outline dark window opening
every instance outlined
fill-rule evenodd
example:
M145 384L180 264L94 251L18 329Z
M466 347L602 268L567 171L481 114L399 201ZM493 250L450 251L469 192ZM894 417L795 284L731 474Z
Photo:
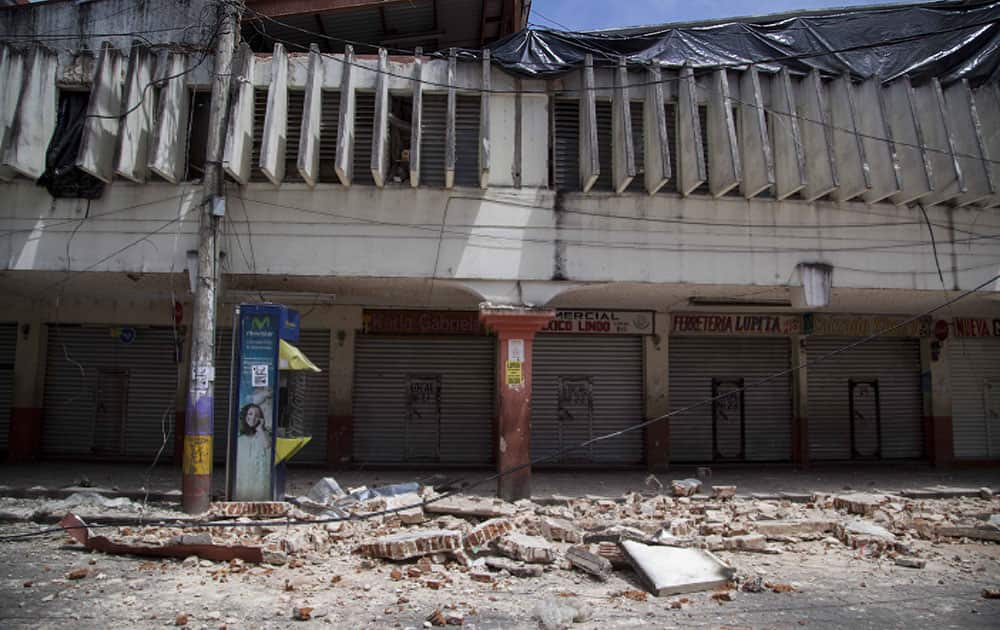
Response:
M408 183L409 181L412 122L412 97L390 95L389 105L389 153L387 181L395 183Z
M422 105L421 128L420 186L445 187L445 151L447 127L446 123L447 103L447 95L439 93L428 93L423 95Z
M46 152L46 169L37 181L38 185L44 186L53 197L95 199L102 196L105 184L101 180L86 173L76 166L80 150L90 94L84 91L70 91L60 90L56 126Z
M267 104L267 95L268 91L267 87L254 87L253 128L251 158L251 165L250 182L264 182L269 181L260 168L260 159Z
M481 100L479 96L458 94L456 98L456 119L455 123L456 143L455 186L480 187L479 152L480 132Z
M304 181L298 169L298 157L300 145L305 93L301 91L289 91L287 98L286 140L285 149L285 164L284 181L291 182L300 182Z
M556 190L567 191L580 191L579 162L579 100L557 99L553 102L553 135L551 149L551 160L553 164L553 185Z
M334 91L322 91L319 154L319 166L318 181L328 183L339 183L335 168L339 125L340 92Z
M352 184L374 185L374 179L371 169L372 143L374 126L375 104L375 93L357 92L355 96L354 145Z
M613 109L612 102L608 100L596 100L596 109L597 138L600 173L592 189L602 191L610 191L614 189L613 178Z
M207 91L195 91L191 93L190 100L189 120L190 130L187 149L187 167L185 181L198 180L204 177L209 129L209 121L211 98L211 93Z

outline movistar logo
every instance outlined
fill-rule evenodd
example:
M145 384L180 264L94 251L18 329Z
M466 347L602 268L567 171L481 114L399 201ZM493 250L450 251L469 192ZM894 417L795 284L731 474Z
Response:
M271 322L269 317L264 316L260 317L254 317L251 321L251 328L254 330L269 330Z

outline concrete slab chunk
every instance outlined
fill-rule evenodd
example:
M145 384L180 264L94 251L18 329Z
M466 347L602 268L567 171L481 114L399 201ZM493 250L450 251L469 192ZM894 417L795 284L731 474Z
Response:
M516 533L511 533L501 539L498 545L501 552L511 558L531 563L547 564L555 561L555 550L547 541L540 537Z
M608 559L599 555L592 553L585 547L571 547L566 553L566 558L574 567L592 575L601 581L606 581L612 571L612 564Z
M621 544L627 558L655 596L661 596L709 590L723 586L733 577L735 571L711 553L701 550L670 547L649 546L633 541L625 540Z
M834 498L834 508L845 510L852 514L871 516L881 504L887 501L887 497L883 495L866 493L853 493L851 494L841 495Z
M548 540L575 543L582 542L583 538L582 532L572 523L564 519L552 517L544 517L540 523L540 528L544 537Z
M450 497L439 501L431 502L425 506L425 510L430 513L445 514L467 517L513 517L517 511L514 506L501 500L469 497Z

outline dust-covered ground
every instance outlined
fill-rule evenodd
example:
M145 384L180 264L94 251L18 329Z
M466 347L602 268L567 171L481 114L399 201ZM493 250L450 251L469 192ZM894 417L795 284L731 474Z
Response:
M1000 544L954 535L965 531L975 538L995 538L1000 502L995 498L911 499L887 494L819 495L804 502L632 493L615 499L570 498L550 504L486 502L512 530L481 546L395 561L361 555L358 545L391 535L441 529L467 535L488 518L418 511L378 517L362 522L287 526L279 518L263 526L189 529L137 526L94 531L119 540L161 546L180 534L209 534L213 543L239 543L269 549L267 563L214 562L193 557L164 560L89 552L62 533L0 543L0 627L124 627L263 628L316 625L343 628L419 628L443 624L475 628L569 628L774 627L1000 627L1000 600L987 597L1000 588ZM704 592L654 597L638 574L625 563L615 538L708 549L736 570L730 584ZM565 555L570 546L582 547L615 563L609 578L604 582L568 564ZM549 561L526 564L518 551L503 541L514 532L535 537L529 543ZM25 514L45 514L44 501L7 500L0 510L18 508ZM377 511L394 504L378 498L353 504L354 513ZM36 531L45 526L24 521L3 524L3 534ZM540 577L519 577L527 568L541 567ZM105 511L128 512L127 504ZM421 497L433 497L433 489L423 489ZM308 517L293 507L292 517Z

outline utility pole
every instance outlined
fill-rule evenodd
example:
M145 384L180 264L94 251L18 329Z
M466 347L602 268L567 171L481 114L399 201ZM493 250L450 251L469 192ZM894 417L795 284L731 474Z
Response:
M195 296L191 365L187 399L183 456L183 509L189 514L199 514L207 511L211 497L215 363L216 300L221 278L219 262L218 239L219 223L225 212L224 179L222 161L230 98L230 78L243 3L230 0L218 0L219 26L216 46L204 178L204 198L200 216L197 281Z

